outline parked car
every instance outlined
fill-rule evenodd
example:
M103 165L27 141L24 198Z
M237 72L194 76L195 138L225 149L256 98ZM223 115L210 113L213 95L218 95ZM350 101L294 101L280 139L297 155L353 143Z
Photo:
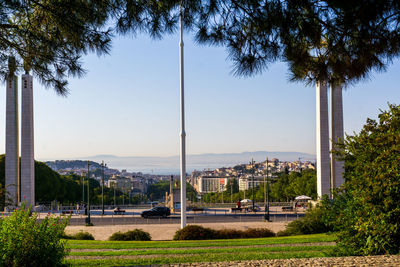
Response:
M170 209L167 207L155 207L149 210L146 210L141 213L141 217L146 218L153 216L164 217L164 218L171 215Z

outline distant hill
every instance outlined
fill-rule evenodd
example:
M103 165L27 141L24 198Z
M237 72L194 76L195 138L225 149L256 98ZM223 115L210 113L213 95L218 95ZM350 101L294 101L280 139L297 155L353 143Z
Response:
M47 161L45 162L50 168L54 170L67 169L83 169L87 168L88 164L88 160L57 160L53 161ZM96 168L94 169L101 168L101 167L99 163L92 161L90 161L90 165L91 169Z
M257 151L253 152L232 153L218 154L209 154L187 155L187 172L189 173L195 170L213 169L221 167L228 167L249 162L252 158L257 162L264 161L267 157L271 159L273 158L277 158L282 161L295 161L300 157L302 161L310 160L311 161L315 161L315 155L298 152L278 152ZM100 162L104 160L110 168L125 169L129 171L146 173L163 174L179 174L179 156L161 157L122 157L111 155L95 155L86 159L96 162ZM82 161L85 167L87 165L87 161ZM68 166L68 161L65 161L66 166Z

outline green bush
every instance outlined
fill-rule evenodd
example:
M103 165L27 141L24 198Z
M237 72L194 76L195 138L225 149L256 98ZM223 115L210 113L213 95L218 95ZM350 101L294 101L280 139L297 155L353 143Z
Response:
M313 234L330 232L335 230L331 218L334 217L334 210L331 201L325 195L324 198L316 207L309 209L306 213L304 217L291 222L287 225L286 229L277 233L277 236L302 235L305 234Z
M184 228L176 232L173 239L176 240L200 240L223 239L231 239L248 238L252 238L271 237L276 235L272 231L266 228L252 229L248 229L244 231L240 230L233 229L229 229L215 230L196 225L189 225Z
M360 133L352 136L347 136L343 142L339 143L338 156L345 161L345 172L344 176L346 181L342 188L342 192L334 200L339 203L335 222L339 230L337 247L341 249L343 254L364 255L399 254L400 250L400 134L400 105L389 105L389 110L381 113L378 121L368 119Z
M71 237L74 239L79 240L95 240L95 239L92 234L91 234L87 232L79 232L75 234Z
M151 237L150 234L140 229L135 229L131 231L129 231L124 233L120 232L113 233L109 238L110 241L151 241Z
M198 240L217 239L218 237L217 233L215 230L196 225L189 225L181 229L176 232L173 238L173 240Z
M65 240L61 240L65 228L68 223L68 219L50 216L45 217L42 221L37 221L37 214L33 213L23 205L20 209L15 210L10 217L4 217L0 219L0 266L44 266L57 266L61 265L64 258L68 252L65 246Z
M242 234L242 238L256 238L271 237L275 236L275 233L270 230L266 228L252 228L245 230Z

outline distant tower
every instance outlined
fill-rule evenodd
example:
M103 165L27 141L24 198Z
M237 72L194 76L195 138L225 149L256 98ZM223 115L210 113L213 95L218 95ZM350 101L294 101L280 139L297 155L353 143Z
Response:
M18 82L17 78L14 74L15 70L15 58L10 57L9 62L9 74L6 80L6 132L5 165L5 184L7 195L12 202L12 206L17 206L19 201L19 163L19 139L18 116Z
M331 141L331 149L335 149L335 144L339 139L343 140L344 136L343 117L343 110L342 87L339 85L331 85ZM335 155L331 154L331 188L337 188L341 186L344 182L343 176L344 168L344 161L339 161L335 159Z
M33 99L33 78L28 72L22 76L22 86L21 129L21 193L22 201L26 201L28 205L35 206L35 197L34 154L34 132Z
M316 160L317 168L317 193L319 198L326 194L330 197L330 165L329 142L329 133L328 110L327 87L326 81L317 81L316 88L316 152L317 162Z

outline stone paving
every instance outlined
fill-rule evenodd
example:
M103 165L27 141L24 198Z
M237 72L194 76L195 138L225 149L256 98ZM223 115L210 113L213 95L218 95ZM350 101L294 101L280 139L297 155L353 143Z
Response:
M355 267L362 266L369 267L373 266L380 267L396 267L400 266L400 255L392 255L386 256L377 256L355 257L337 257L315 258L287 259L266 260L248 261L223 262L211 263L192 263L165 265L160 266L171 266L175 267L192 266L206 267L210 266L223 267L229 266L248 267L270 266L277 267L294 267L317 266L326 266L333 267L338 266Z

